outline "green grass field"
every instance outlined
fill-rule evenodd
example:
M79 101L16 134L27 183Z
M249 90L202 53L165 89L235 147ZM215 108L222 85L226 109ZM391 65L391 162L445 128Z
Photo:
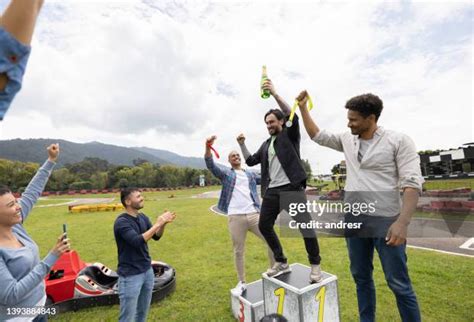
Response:
M427 190L447 190L459 188L470 188L474 191L474 179L454 179L452 180L434 180L426 181L423 185L423 187Z
M149 242L152 259L162 260L174 266L177 271L177 287L175 292L161 302L152 304L149 316L149 321L234 321L231 313L229 289L238 282L234 268L231 242L227 228L227 219L209 211L209 207L216 203L218 199L199 199L190 197L203 191L216 190L216 186L189 190L145 193L147 201L143 211L153 220L165 209L176 211L178 215L176 221L167 227L164 237L158 242ZM410 274L419 300L424 321L472 321L474 302L472 291L474 276L474 259L420 250L408 249ZM117 213L110 212L73 214L67 213L67 206L35 208L25 225L27 230L38 244L44 257L61 232L62 223L68 223L68 233L73 249L77 250L84 261L91 262L99 261L115 269L117 264L116 248L112 229ZM338 276L339 293L342 321L357 321L357 305L355 287L349 272L349 264L344 240L337 238L320 238L322 269ZM386 285L379 261L376 258L374 276L377 289L377 321L399 321L395 299ZM266 251L261 241L249 233L246 252L247 281L258 280L267 266ZM117 321L119 306L111 306L85 310L58 315L53 321ZM285 238L282 242L290 262L307 263L303 242L300 238ZM102 197L105 195L93 195L88 197Z
M451 180L429 180L424 183L423 188L427 190L447 190L459 188L471 188L474 192L474 179L455 179ZM324 181L323 184L328 184L321 191L326 192L336 189L336 184L332 181ZM308 183L313 186L317 186L322 183L318 183L313 179Z

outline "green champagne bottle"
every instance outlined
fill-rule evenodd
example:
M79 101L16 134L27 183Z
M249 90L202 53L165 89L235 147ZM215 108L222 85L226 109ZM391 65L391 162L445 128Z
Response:
M268 79L267 74L267 70L265 65L264 64L262 68L261 85L261 98L266 99L270 97L270 91L267 89L263 89L262 87L264 82Z

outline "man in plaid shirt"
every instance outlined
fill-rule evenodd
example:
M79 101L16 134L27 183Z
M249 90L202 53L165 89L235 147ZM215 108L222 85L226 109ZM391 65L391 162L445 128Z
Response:
M218 178L221 180L222 188L217 209L228 216L228 228L232 238L236 270L239 280L238 285L231 291L235 295L239 295L246 289L245 278L245 269L244 260L245 242L247 231L250 231L264 241L264 239L258 227L260 206L260 201L257 192L257 183L261 179L256 174L241 168L241 161L240 154L236 151L231 151L228 158L231 168L220 167L214 163L211 152L211 148L217 136L211 136L206 140L205 147L205 160L207 168ZM273 254L268 248L268 255L271 266L274 263Z

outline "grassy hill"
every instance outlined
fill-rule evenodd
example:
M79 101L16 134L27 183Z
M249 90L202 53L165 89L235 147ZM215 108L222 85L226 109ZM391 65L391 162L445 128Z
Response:
M76 143L64 140L50 139L15 139L0 141L0 158L25 162L31 162L40 163L44 162L46 155L45 148L52 143L59 143L61 148L61 156L58 163L59 166L69 163L74 163L82 161L86 157L91 157L103 159L114 165L133 165L133 160L140 159L146 160L152 163L157 163L161 165L170 164L180 166L204 169L205 165L201 158L185 157L168 151L145 148L131 148L95 142L85 143Z

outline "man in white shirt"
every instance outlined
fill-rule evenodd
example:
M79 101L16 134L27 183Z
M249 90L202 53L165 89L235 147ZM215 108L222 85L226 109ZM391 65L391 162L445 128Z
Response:
M223 213L228 214L228 227L232 238L236 270L239 280L238 285L232 290L232 294L239 295L246 289L245 276L245 265L244 261L245 243L247 231L251 231L259 238L265 241L258 227L260 206L260 201L257 192L257 181L261 180L256 174L241 168L241 161L240 154L236 151L231 151L228 158L231 169L217 166L212 159L211 148L217 136L213 136L206 139L205 154L205 160L207 168L222 182L222 188L217 208ZM272 251L268 248L268 255L271 267L274 263L274 259Z
M365 94L351 98L346 104L348 123L351 133L333 134L319 128L312 119L306 105L308 98L307 92L303 90L297 98L306 131L312 140L319 144L344 153L347 167L346 196L360 198L373 201L377 204L374 213L366 213L358 216L354 213L346 214L346 221L358 221L370 229L362 228L364 238L345 236L351 264L350 269L357 287L357 292L360 321L375 321L375 287L372 275L374 247L377 250L388 285L395 295L398 308L402 321L416 322L421 320L418 303L408 274L406 250L407 227L415 210L422 187L423 179L421 175L420 160L413 142L407 135L379 127L377 122L383 108L383 104L379 97L372 94ZM400 199L399 189L403 189L403 203Z

